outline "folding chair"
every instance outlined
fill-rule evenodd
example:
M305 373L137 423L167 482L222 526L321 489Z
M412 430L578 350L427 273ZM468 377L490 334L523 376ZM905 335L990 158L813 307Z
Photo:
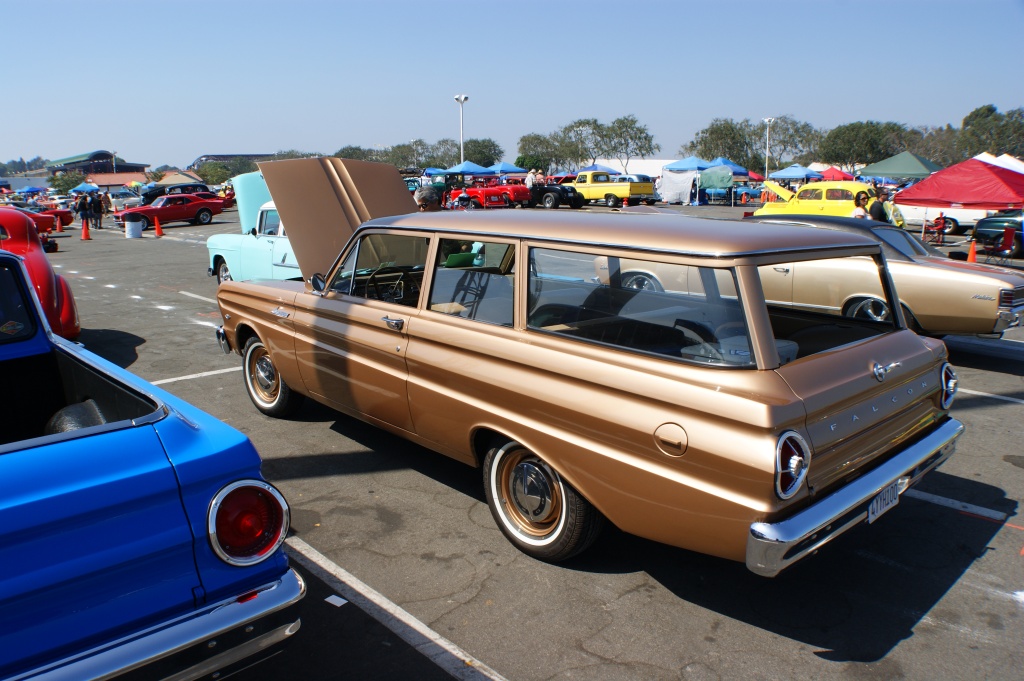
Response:
M988 263L995 258L996 264L1005 265L1010 264L1015 247L1016 231L1015 227L1009 226L1004 228L1003 234L1001 239L995 239L983 245L983 249L986 256L984 262Z

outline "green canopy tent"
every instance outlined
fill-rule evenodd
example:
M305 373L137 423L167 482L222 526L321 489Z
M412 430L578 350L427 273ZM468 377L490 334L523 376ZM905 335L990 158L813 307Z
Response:
M726 191L733 186L733 169L725 165L718 165L700 171L698 177L698 187L707 191L709 197L714 194L726 195Z
M867 166L856 171L863 177L925 178L942 169L942 167L926 159L909 152L903 152L897 155Z

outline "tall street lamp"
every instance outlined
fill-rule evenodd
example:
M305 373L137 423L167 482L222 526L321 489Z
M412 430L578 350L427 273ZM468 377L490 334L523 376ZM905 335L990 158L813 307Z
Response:
M460 94L454 97L455 101L458 102L460 109L460 162L465 162L464 153L463 126L463 105L469 99L468 95Z
M775 120L775 118L769 117L762 120L766 123L766 144L765 151L766 149L765 168L765 179L768 180L768 171L769 149L769 143L770 127L771 123Z

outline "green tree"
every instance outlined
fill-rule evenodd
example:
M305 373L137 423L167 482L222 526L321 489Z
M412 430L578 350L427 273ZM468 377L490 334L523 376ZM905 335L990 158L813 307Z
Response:
M155 170L145 173L146 178L153 182L159 182L167 173L159 168Z
M728 118L716 118L705 128L697 132L693 140L679 149L679 155L694 155L707 160L722 156L742 165L752 158L757 158L756 144L758 136L757 131L748 119L740 122Z
M492 165L500 161L504 154L504 150L497 142L490 138L485 138L481 139L468 139L464 141L465 159L472 162L485 167Z
M604 128L604 151L621 162L624 170L628 173L628 163L633 158L644 158L652 155L661 149L660 145L655 142L647 127L639 123L636 117L632 115L627 115L616 119Z
M459 164L460 152L459 144L456 140L448 138L442 138L429 147L427 154L423 162L424 167L448 168Z
M531 133L521 137L518 142L518 149L519 155L514 163L519 167L529 169L543 169L547 170L554 166L560 165L558 161L557 145L551 135L544 135L536 133Z
M819 149L820 161L838 165L852 171L857 163L871 164L882 160L905 150L910 136L905 126L894 122L885 122L868 121L841 125L831 130L824 136Z
M1006 153L1019 157L1024 151L1024 109L1019 108L1010 111L1005 114L999 113L994 105L989 104L976 108L963 119L959 146L968 158L983 152L987 152L997 155Z
M606 128L596 119L577 119L556 131L551 137L556 149L556 157L559 165L563 165L569 170L574 170L584 165L595 163L597 158L606 152L608 146Z
M55 189L61 194L68 194L72 188L80 184L86 180L86 176L82 173L78 171L71 171L67 172L62 172L48 179L50 186Z
M195 172L207 185L217 185L222 184L228 180L232 176L231 172L225 163L221 162L207 162L200 165Z
M948 124L944 127L921 127L908 131L908 151L928 159L944 167L948 167L969 158L960 147L959 136L960 130Z
M372 155L372 150L358 146L348 145L341 148L332 155L338 158L341 158L359 160L369 160Z

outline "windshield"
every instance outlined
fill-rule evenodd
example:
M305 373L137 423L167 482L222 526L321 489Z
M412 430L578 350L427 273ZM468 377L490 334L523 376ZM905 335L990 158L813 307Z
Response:
M10 266L6 264L0 264L0 290L3 294L0 298L0 344L18 340L32 336L35 332L35 328L27 299L24 292L18 282L19 278L16 272Z

